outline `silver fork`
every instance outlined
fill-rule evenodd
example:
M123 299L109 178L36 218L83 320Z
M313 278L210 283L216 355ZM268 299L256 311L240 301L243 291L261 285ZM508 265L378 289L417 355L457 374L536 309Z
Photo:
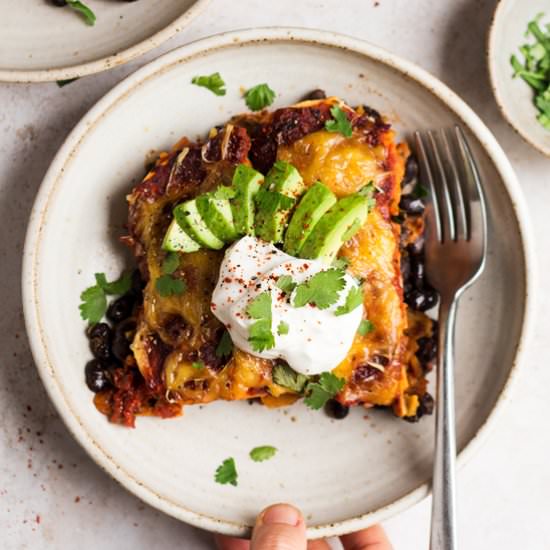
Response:
M457 125L451 131L428 132L423 135L415 133L420 170L429 187L431 199L426 207L426 232L425 261L427 277L440 296L437 369L435 454L432 489L433 494L430 544L430 550L456 550L455 483L455 462L456 452L453 361L454 363L454 334L457 303L464 290L476 280L484 268L487 244L487 216L480 176L469 146L461 129Z

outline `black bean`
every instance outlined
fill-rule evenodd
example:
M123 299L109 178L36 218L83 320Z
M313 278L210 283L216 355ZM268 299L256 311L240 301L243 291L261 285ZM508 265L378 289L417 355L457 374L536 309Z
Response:
M135 297L130 294L126 294L115 300L110 304L106 314L107 318L113 322L113 323L117 323L131 316L135 302Z
M141 297L145 283L138 268L132 272L132 279L131 277L132 284L130 292L137 297Z
M406 195L403 195L400 200L399 206L401 210L410 215L419 215L423 213L425 208L425 204L421 198L417 198L410 194Z
M330 399L327 403L325 409L328 415L336 419L343 419L348 415L349 411L349 407L343 405L338 401L334 399Z
M422 415L426 414L427 415L431 415L433 412L435 404L434 399L430 393L427 392L421 397L419 409L422 411Z
M433 289L429 288L419 289L417 288L405 294L405 302L413 309L419 311L427 311L436 305L438 300L438 293Z
M112 332L109 326L105 323L100 323L93 326L89 331L90 347L94 357L102 361L108 361L111 357L111 348Z
M134 318L129 318L124 320L115 326L114 336L112 346L112 351L115 357L121 361L124 361L131 352L130 345L134 337L137 324Z
M401 270L402 278L405 283L409 280L411 272L411 262L410 258L408 254L403 254L401 258Z
M108 388L111 384L107 369L101 365L101 363L97 360L93 360L88 362L85 368L85 378L87 386L92 392L96 393Z
M426 366L435 360L437 353L437 339L436 335L431 337L425 337L419 338L417 342L419 347L418 351L416 353L417 357L423 366Z
M417 179L419 170L418 163L415 156L411 154L408 158L406 162L405 171L404 177L402 182L402 186L412 183Z
M316 89L304 96L303 100L317 100L324 99L326 98L326 94L324 90L320 89Z
M420 290L423 290L425 285L425 265L422 258L421 260L419 257L413 257L410 262L410 281L414 287Z

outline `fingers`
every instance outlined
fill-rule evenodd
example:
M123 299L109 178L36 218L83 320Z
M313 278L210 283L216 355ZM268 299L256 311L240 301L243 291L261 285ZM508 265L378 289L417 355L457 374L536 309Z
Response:
M307 546L306 537L305 522L301 512L292 506L285 504L278 504L269 507L260 514L258 518L254 529L250 546L250 550L306 550Z
M216 535L215 540L218 550L249 550L250 546L249 541L241 539L234 538L221 535Z
M392 546L384 531L380 525L376 525L370 528L340 537L345 550L392 550Z

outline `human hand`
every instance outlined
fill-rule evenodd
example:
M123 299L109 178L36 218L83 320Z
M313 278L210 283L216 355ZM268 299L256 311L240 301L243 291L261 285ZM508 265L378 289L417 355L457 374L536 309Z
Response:
M251 541L221 536L217 536L216 540L219 550L330 550L330 547L326 541L322 540L307 541L305 521L300 511L288 504L278 504L266 508L258 517L253 532ZM377 525L367 529L340 537L342 543L345 550L392 550L392 546L381 526Z

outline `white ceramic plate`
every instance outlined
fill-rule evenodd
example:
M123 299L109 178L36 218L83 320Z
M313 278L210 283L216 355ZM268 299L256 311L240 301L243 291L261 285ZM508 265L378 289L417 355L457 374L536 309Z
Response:
M511 55L516 54L520 62L523 58L518 47L526 42L533 43L533 38L526 39L525 34L528 22L534 19L537 14L546 12L547 16L542 22L550 23L550 5L548 0L500 0L494 15L489 35L488 48L488 62L492 88L500 110L509 123L525 140L544 154L550 157L550 131L541 126L536 119L538 112L533 103L533 89L520 78L512 78L513 72L510 62Z
M159 45L178 32L203 9L208 0L141 0L134 2L126 2L119 0L86 0L85 4L92 8L97 17L96 26L88 26L80 16L68 7L58 8L50 4L50 0L3 0L0 21L0 81L28 82L54 81L74 78L101 71L123 64Z
M101 466L141 499L182 520L207 529L237 535L246 534L258 510L270 503L289 500L302 508L307 516L310 537L321 537L350 531L374 523L410 506L428 494L432 459L433 419L426 418L414 426L385 412L356 409L343 421L335 421L300 404L278 411L242 403L221 403L186 408L184 417L172 420L140 418L135 431L111 425L95 409L82 370L90 355L78 311L79 293L92 282L94 272L106 271L110 277L117 275L125 262L116 239L126 218L125 194L143 173L144 158L151 149L168 147L182 135L201 136L212 126L245 109L239 89L267 81L278 94L274 107L294 102L318 86L353 103L365 103L390 115L403 138L413 130L461 124L469 135L482 172L493 220L487 269L478 283L463 297L459 308L457 343L457 429L461 463L472 453L502 404L525 335L529 309L531 250L525 227L527 217L512 168L493 136L477 117L451 90L418 68L364 42L331 33L307 30L262 29L215 36L173 51L136 72L110 92L79 123L53 161L34 205L26 242L23 286L27 327L38 368L53 401L75 437ZM221 98L189 83L193 76L220 71L227 84L228 95ZM240 477L238 488L214 483L213 473L224 458L235 457ZM250 449L266 443L280 449L273 461L254 464L247 456Z

